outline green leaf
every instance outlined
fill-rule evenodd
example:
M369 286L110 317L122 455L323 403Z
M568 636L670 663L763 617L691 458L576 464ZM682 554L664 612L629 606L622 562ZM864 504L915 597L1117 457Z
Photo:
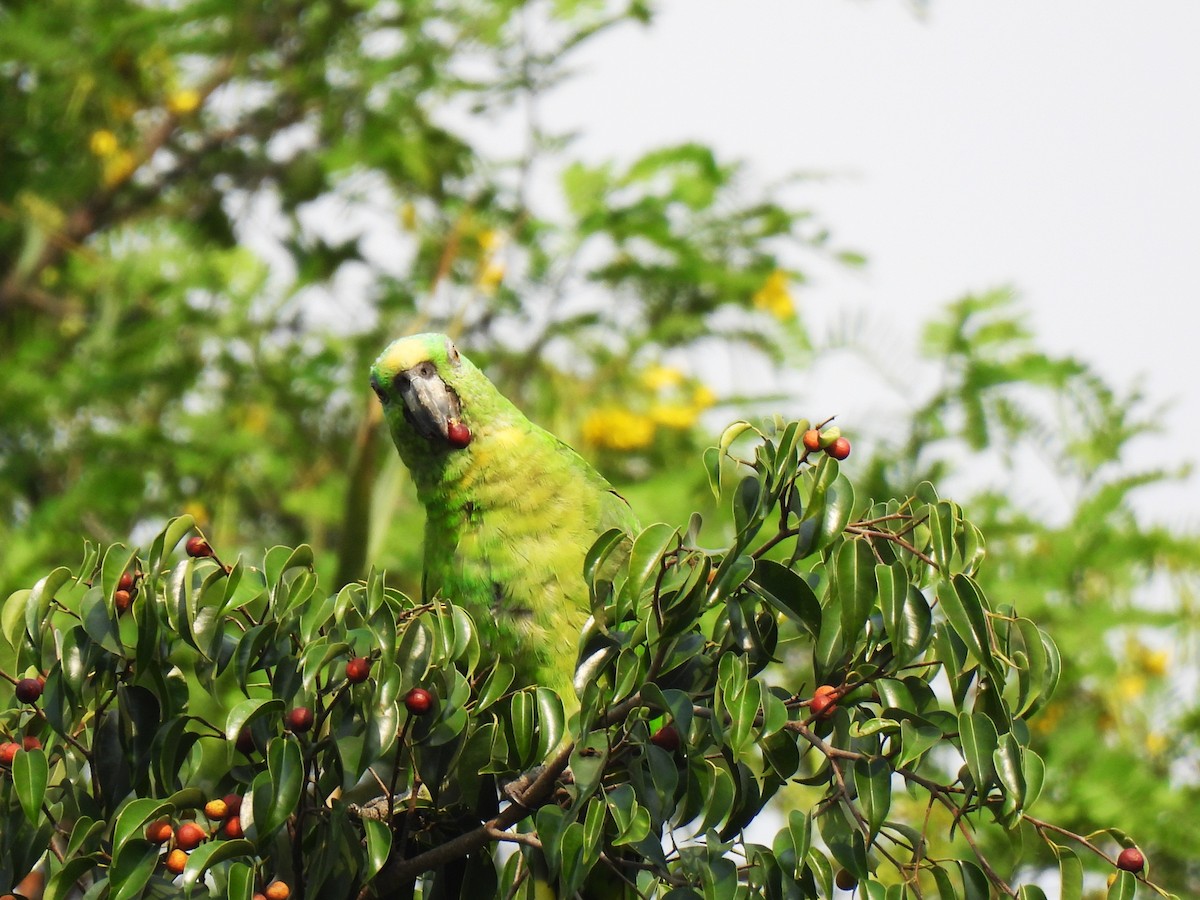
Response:
M816 518L819 524L808 546L801 546L798 539L796 557L804 557L827 546L843 533L852 515L854 503L854 490L849 480L839 473L837 463L832 457L824 456L818 466L812 489L804 515L804 519Z
M620 846L637 843L647 837L650 830L651 820L648 811L637 802L633 787L628 784L618 784L615 788L608 792L606 797L610 812L616 825L617 833L612 842L614 846Z
M227 900L252 900L254 889L254 869L246 863L236 862L229 867L227 888L228 892Z
M366 834L367 856L366 866L363 875L363 880L368 882L380 871L387 860L392 844L392 831L388 824L382 821L374 819L363 819L362 823Z
M842 544L834 554L834 586L833 601L840 607L843 639L847 641L856 641L861 634L873 608L879 589L876 581L875 558L868 543L863 540L853 540Z
M75 892L77 897L78 882L81 878L99 865L99 860L91 855L68 859L62 867L53 873L46 885L42 900L64 900Z
M1028 810L1033 806L1040 794L1045 782L1046 767L1044 762L1039 755L1027 746L1022 752L1022 761L1024 769L1023 776L1025 787L1024 809Z
M162 567L163 559L173 551L175 547L186 534L194 529L195 525L193 517L189 515L184 515L170 520L165 527L153 541L148 559L148 576L156 578Z
M760 508L764 494L760 475L747 475L739 482L732 501L734 526L740 544L744 545L761 525L762 515Z
M962 880L964 889L964 900L990 900L990 893L989 882L983 870L973 862L965 860L956 860Z
M302 756L297 740L292 735L272 739L267 749L267 761L268 771L255 778L253 789L253 822L257 829L257 841L262 842L283 826L299 802L303 785L304 770Z
M1117 876L1108 889L1107 900L1131 900L1135 897L1137 886L1137 879L1132 873L1124 871L1117 871Z
M10 647L16 648L25 621L26 611L32 594L32 590L19 590L9 595L0 614L0 629Z
M754 570L749 586L777 609L815 638L820 634L822 612L820 602L810 585L800 574L773 560L761 558L754 562Z
M966 645L969 651L985 669L999 676L992 652L985 611L986 602L981 591L970 577L961 574L953 576L952 581L939 583L937 593L939 604L950 626Z
M1012 734L1008 733L1004 735L993 755L993 761L998 778L1006 793L1004 808L1005 814L1011 814L1024 807L1026 786L1022 764L1023 749Z
M870 829L868 843L876 837L890 810L891 798L891 779L892 769L885 758L878 757L870 759L861 759L854 762L854 782L858 795L858 803Z
M150 798L133 799L121 809L117 816L113 832L113 843L114 853L119 853L122 846L132 837L140 837L143 833L145 825L152 820L172 811L174 807L171 802Z
M94 819L86 815L81 815L75 822L71 831L64 857L68 859L78 854L89 840L103 830L105 823Z
M922 720L916 721L905 719L900 722L900 729L902 749L896 763L898 767L906 767L919 759L927 750L936 745L942 740L943 734L942 730Z
M993 756L998 745L998 736L994 723L986 716L980 713L961 712L958 717L960 741L966 763L980 795L985 795L996 778L996 773Z
M651 580L669 547L678 540L678 531L665 523L655 523L645 529L635 538L628 563L628 575L621 588L618 600L618 609L633 609L646 586L647 582Z
M812 809L803 811L794 808L788 812L787 824L795 855L796 865L795 877L799 880L805 859L811 846L812 834Z
M43 627L50 610L51 604L58 590L73 578L70 570L64 567L58 567L38 581L26 599L24 607L26 631L34 646L39 646L45 629ZM9 642L15 646L15 637Z
M284 712L285 705L282 699L274 698L250 698L240 702L230 710L226 720L225 735L230 742L236 741L241 730L246 727L255 719L270 713L278 715Z
M12 780L21 806L29 823L36 826L41 815L41 807L45 799L49 772L48 762L44 751L39 748L17 752L12 761Z
M1076 853L1069 848L1052 842L1048 842L1059 863L1060 885L1060 900L1081 900L1083 888L1083 867Z
M116 854L108 871L108 880L111 891L110 896L111 900L133 900L141 896L143 888L149 880L159 862L159 846L144 840L133 840L127 847L126 852Z
M227 839L204 843L189 853L188 860L182 876L182 884L186 889L195 884L204 872L220 862L241 857L255 857L255 845L247 839Z

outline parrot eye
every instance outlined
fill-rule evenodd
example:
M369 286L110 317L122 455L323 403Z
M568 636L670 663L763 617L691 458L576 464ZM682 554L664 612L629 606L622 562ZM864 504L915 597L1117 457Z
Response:
M457 367L460 363L461 359L459 352L453 343L448 340L446 345L448 361L453 365Z
M387 395L374 375L372 375L370 379L370 385L373 391L380 401L382 403L387 401Z

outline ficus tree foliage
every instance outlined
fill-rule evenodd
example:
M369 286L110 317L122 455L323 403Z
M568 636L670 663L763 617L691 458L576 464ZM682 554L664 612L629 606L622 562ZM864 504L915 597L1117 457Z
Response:
M807 327L805 308L826 296L803 285L814 253L859 262L836 249L797 184L755 191L751 171L690 142L611 161L574 158L570 142L546 127L538 102L571 75L572 53L616 28L650 20L651 4L570 0L310 0L147 3L106 0L45 0L0 4L0 598L56 570L55 615L96 589L110 602L100 563L116 541L139 547L139 604L165 611L173 557L148 552L166 521L185 512L229 559L244 558L239 598L264 593L231 617L249 629L271 621L279 560L264 562L262 546L308 544L319 597L386 568L389 590L418 591L420 511L378 426L363 374L378 350L407 329L449 332L531 416L575 445L617 480L645 521L685 522L690 509L703 509L706 546L731 546L748 521L705 496L703 469L686 465L726 420L751 408L800 416L820 400L781 387L826 350ZM1114 390L1086 363L1045 353L1030 336L1020 308L999 292L959 300L926 327L923 352L940 377L922 396L905 353L852 366L857 379L883 370L904 408L855 422L857 496L903 503L921 482L950 486L988 539L988 563L969 575L996 604L1012 603L1053 637L1063 660L1056 694L1031 722L1028 744L1051 771L1037 804L1043 818L1079 834L1116 824L1138 837L1161 881L1185 896L1200 894L1192 825L1197 804L1194 605L1199 554L1194 528L1148 521L1137 500L1179 473L1130 468L1129 452L1159 421L1138 392ZM974 832L980 850L1019 882L1052 884L1058 859L1017 849L1010 837L1036 835L1029 824ZM782 640L766 683L807 693L816 677L799 642ZM926 834L930 854L963 855L964 832L936 804ZM217 691L188 693L212 726L198 744L211 757L230 709ZM781 376L723 386L707 364L724 358ZM158 711L182 708L178 680L196 674L171 655ZM775 806L813 808L822 786L793 784L775 793ZM3 671L49 673L58 658L27 647ZM101 641L94 594L79 627L119 660L125 642ZM962 460L993 456L997 486L981 491ZM1048 459L1053 491L1031 490L1023 477L1032 458ZM102 720L144 709L131 689L111 694ZM896 792L890 814L921 822L921 793ZM69 573L56 569L84 538L98 549ZM70 786L103 802L105 783L88 775ZM28 730L28 709L6 724L13 738ZM951 778L954 754L924 756ZM56 767L70 743L47 740ZM233 754L244 786L253 762ZM936 697L951 698L949 681L934 680ZM126 631L145 609L113 620ZM190 646L164 628L164 647ZM183 562L207 577L211 562Z
M699 515L680 527L658 522L631 538L614 531L599 538L586 559L594 621L580 646L586 675L578 713L566 717L561 697L535 685L514 684L512 664L488 657L470 617L447 597L419 603L374 574L330 592L317 583L310 548L273 547L259 560L224 562L205 544L175 552L195 524L187 515L172 520L145 550L89 545L77 569L59 568L7 599L0 612L5 677L45 679L35 702L7 701L0 726L13 739L36 737L0 774L0 881L15 883L41 859L49 898L191 895L248 898L275 881L302 897L433 896L533 896L547 881L564 898L603 885L604 896L817 898L852 888L871 898L1048 896L1021 868L1050 854L1057 860L1062 897L1081 897L1085 870L1114 875L1108 897L1131 898L1139 888L1171 897L1141 875L1115 868L1123 832L1079 835L1037 816L1037 799L1052 774L1030 745L1031 725L1053 696L1063 666L1055 642L1008 597L986 595L978 575L987 566L985 537L957 505L923 482L904 500L873 501L856 493L845 465L802 441L810 423L777 419L732 424L703 458L714 493L729 502L734 525L724 548L703 548ZM172 845L151 840L150 826L197 819L209 834L175 874L164 869ZM232 794L242 798L236 837L198 813L208 800ZM1024 856L994 857L980 838L990 833L1031 837ZM370 659L369 678L348 677L347 659ZM313 710L312 728L291 725L296 706ZM432 703L412 705L413 688L427 691ZM132 603L116 601L132 579Z

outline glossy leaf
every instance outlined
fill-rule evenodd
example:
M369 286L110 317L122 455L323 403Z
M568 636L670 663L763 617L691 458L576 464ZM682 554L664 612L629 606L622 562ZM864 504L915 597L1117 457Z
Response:
M12 782L22 809L31 825L37 824L46 795L49 773L48 762L44 751L40 748L17 752L12 761Z

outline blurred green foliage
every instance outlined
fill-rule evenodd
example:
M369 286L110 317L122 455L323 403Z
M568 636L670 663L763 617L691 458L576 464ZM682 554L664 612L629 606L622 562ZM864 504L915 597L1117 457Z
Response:
M705 540L727 545L735 523L710 505L693 460L707 441L704 426L747 399L787 404L770 383L755 397L731 397L709 371L678 371L679 352L740 354L796 371L818 352L792 299L812 253L859 262L838 249L792 188L751 191L744 169L693 143L649 150L638 159L600 163L573 159L564 137L543 131L535 101L567 76L573 48L651 16L642 2L188 2L156 5L104 0L25 0L0 7L0 597L78 555L81 541L148 543L172 515L192 514L218 545L258 557L266 545L310 543L324 585L362 578L373 563L411 593L419 582L419 514L399 465L381 439L364 372L377 351L401 332L435 329L452 333L512 399L619 479L644 520L682 521L694 506L711 515ZM1188 813L1197 806L1193 587L1200 558L1196 535L1146 522L1133 511L1139 489L1178 477L1179 471L1131 471L1127 449L1155 427L1144 397L1112 388L1086 363L1043 353L1004 294L964 298L927 328L924 355L942 374L935 393L914 399L903 434L875 434L851 422L860 495L883 502L969 471L987 457L1004 487L969 493L964 505L986 537L990 563L978 573L986 592L1049 630L1065 660L1057 698L1033 723L1033 744L1053 774L1038 803L1043 817L1078 831L1117 825L1135 837L1153 862L1156 879L1185 895L1200 894ZM1031 459L1066 505L1052 516L1037 489L1023 490ZM522 133L522 151L492 150L496 127ZM548 170L560 193L541 199ZM1028 867L1058 865L1031 855Z

